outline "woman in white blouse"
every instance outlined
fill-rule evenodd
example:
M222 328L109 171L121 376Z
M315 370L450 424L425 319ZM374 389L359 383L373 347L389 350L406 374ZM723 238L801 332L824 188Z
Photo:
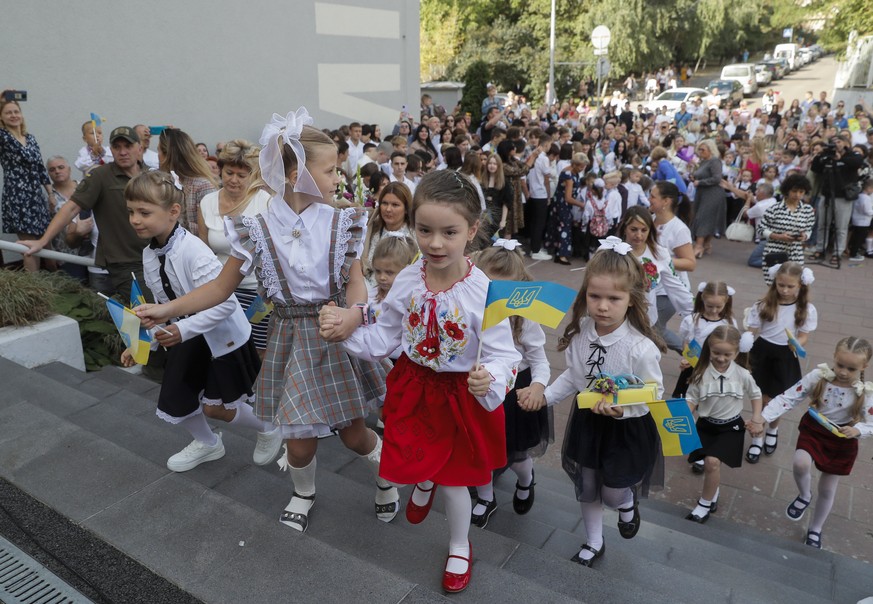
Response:
M199 237L212 249L223 265L230 255L230 245L225 232L224 217L253 216L266 211L271 195L264 190L264 184L260 177L258 164L259 148L246 140L238 139L228 142L220 154L219 161L222 188L205 196L198 209ZM257 280L253 273L244 278L235 292L240 303L247 312L257 296ZM266 347L267 329L269 319L269 314L252 326L255 344L262 357Z

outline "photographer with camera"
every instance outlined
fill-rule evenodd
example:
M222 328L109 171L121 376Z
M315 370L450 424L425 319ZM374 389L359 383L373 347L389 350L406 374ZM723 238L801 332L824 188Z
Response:
M836 239L834 243L830 264L838 267L842 253L846 250L848 230L854 202L860 194L860 185L858 171L864 163L864 158L850 148L850 140L837 135L812 161L811 170L819 176L820 188L820 200L817 213L818 222L816 252L812 255L813 260L823 260L831 239L830 230L832 223Z

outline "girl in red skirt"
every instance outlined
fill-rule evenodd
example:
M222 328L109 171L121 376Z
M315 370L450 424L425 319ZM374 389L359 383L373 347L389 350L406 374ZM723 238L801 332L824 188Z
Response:
M380 476L391 483L416 484L405 513L410 523L421 523L429 512L438 484L445 498L450 535L449 553L442 584L446 592L461 592L470 583L472 551L468 538L472 507L467 487L489 484L493 470L506 465L504 413L501 403L513 387L520 357L515 348L509 323L503 322L483 333L481 328L489 280L464 254L476 235L485 208L472 181L448 169L427 174L416 188L413 203L414 232L423 257L398 274L374 324L367 307L357 310L326 306L320 314L322 336L329 340L342 338L336 330L365 323L343 342L346 350L356 357L373 361L383 359L401 345L403 352L388 377L384 411L385 427ZM477 351L481 346L481 362L477 365Z
M799 521L812 501L811 480L811 467L813 463L821 472L818 488L819 499L815 507L805 541L806 545L820 549L822 545L821 531L832 507L840 476L850 475L858 450L857 438L873 436L873 383L864 381L864 372L873 354L873 348L867 340L852 336L839 341L835 350L833 368L824 363L805 376L794 386L772 400L763 411L763 420L772 421L807 399L810 401L810 412L804 415L799 426L799 434L794 459L793 470L799 494L787 507L786 514L792 521ZM815 419L821 415L825 417L833 431Z

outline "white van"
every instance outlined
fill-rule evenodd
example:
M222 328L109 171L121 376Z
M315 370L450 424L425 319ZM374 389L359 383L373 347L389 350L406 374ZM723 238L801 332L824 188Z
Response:
M743 95L748 96L758 93L758 86L755 71L755 64L745 63L742 64L733 64L725 66L722 70L720 79L725 80L734 80L740 82L743 88Z
M800 64L798 58L799 45L794 43L788 43L784 44L779 44L775 46L774 53L774 57L779 58L784 58L787 60L792 71L800 68Z

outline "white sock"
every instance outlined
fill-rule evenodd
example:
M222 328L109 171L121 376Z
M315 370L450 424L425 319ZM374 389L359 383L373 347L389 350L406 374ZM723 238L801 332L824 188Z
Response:
M716 493L715 494L712 499L713 504L714 503L717 503L720 493L720 487L717 487Z
M446 513L450 531L449 554L461 556L470 559L469 533L472 505L467 487L441 487L446 501ZM467 561L456 558L448 558L446 571L463 575L468 569Z
M866 238L865 242L866 244L866 250L868 254L873 254L873 238Z
M516 474L519 486L524 487L529 487L533 481L533 458L527 457L523 460L515 463L510 466L514 473ZM515 496L520 500L525 500L529 497L530 490L515 490Z
M778 426L774 427L771 425L765 433L764 441L766 445L772 446L776 444L777 442L776 438L778 434Z
M435 488L434 483L430 481L425 481L417 484L418 489L414 487L411 499L413 503L419 506L425 506L429 500L432 493L431 489Z
M379 476L379 471L382 448L382 440L377 434L373 433L376 439L376 443L372 451L368 454L359 456L368 466L375 477L376 483L378 487L375 499L375 503L382 505L398 501L399 495L396 489L390 483Z
M494 502L493 482L488 483L477 487L477 494L478 498L489 502ZM486 509L484 505L477 503L472 512L474 514L481 515L485 513Z
M751 440L751 445L756 445L759 447L763 448L764 441L764 437L752 437Z
M251 406L247 404L241 404L236 410L235 416L229 424L234 425L234 424L249 428L253 428L259 432L269 432L275 429L270 423L262 421L255 415Z
M307 466L296 468L289 463L288 468L293 482L294 492L299 495L308 496L315 495L315 476L317 464L316 456L312 460ZM312 501L297 498L293 498L285 509L290 512L307 514L312 505Z
M603 508L600 501L591 503L581 503L582 516L587 536L586 544L598 552L603 545ZM595 555L586 549L581 549L578 556L585 561L593 558Z
M704 498L700 497L696 506L691 513L699 518L705 517L710 511L712 501Z
M214 446L218 441L217 435L213 433L206 420L205 414L199 412L194 415L188 417L178 424L186 429L192 436L196 440L209 446Z
M694 465L698 466L702 468L704 467L704 460L700 459L702 460L699 460L694 462L693 461Z

